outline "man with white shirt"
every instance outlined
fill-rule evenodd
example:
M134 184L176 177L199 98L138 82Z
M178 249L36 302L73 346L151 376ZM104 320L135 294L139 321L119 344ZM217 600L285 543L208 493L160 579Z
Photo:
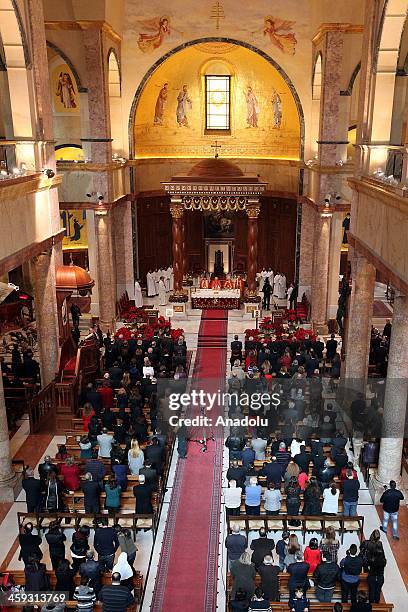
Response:
M227 516L238 516L240 513L241 498L242 492L242 488L237 486L236 480L229 480L229 487L226 489L224 494L225 506Z

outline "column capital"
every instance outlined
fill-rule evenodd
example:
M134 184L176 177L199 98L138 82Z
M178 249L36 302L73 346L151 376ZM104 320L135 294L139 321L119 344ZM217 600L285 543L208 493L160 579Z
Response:
M170 205L170 212L173 219L179 219L183 218L184 212L184 208L182 204L180 203L176 203L172 201Z
M249 218L253 219L258 217L260 213L260 205L258 204L256 205L252 205L246 208L246 213Z

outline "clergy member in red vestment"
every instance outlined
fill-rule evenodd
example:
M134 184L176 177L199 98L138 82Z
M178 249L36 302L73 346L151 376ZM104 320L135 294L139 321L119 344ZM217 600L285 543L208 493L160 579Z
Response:
M211 281L210 288L213 289L221 289L221 283L217 276Z
M209 287L209 282L207 278L205 277L201 280L200 284L200 288L204 289L208 289Z
M226 289L231 289L233 288L233 284L230 278L226 278L223 288Z

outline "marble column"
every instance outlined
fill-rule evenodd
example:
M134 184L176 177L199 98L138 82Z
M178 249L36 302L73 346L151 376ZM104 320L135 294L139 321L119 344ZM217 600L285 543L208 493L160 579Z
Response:
M10 453L9 436L7 416L4 393L2 376L0 376L0 502L12 502L15 500L16 494L17 477L12 468Z
M406 428L406 415L408 392L408 297L396 293L393 306L392 331L389 354L383 415L383 423L378 470L378 480L383 484L388 484L391 479L398 482L400 478L401 462L405 428Z
M40 353L41 380L43 388L54 380L58 367L59 339L56 293L55 262L55 257L54 248L33 258L32 263L36 323Z
M110 209L100 210L95 210L95 231L97 250L99 293L100 326L103 331L115 331L116 302L116 277L115 254L115 243L113 235L113 211Z
M187 254L186 247L186 218L184 214L183 213L182 222L182 247L183 263L182 267L183 277L187 274L188 270Z
M327 315L328 319L335 319L337 314L339 293L339 277L340 269L341 249L343 234L342 224L345 213L343 212L335 212L332 217L329 254L328 286Z
M313 266L313 274L311 302L311 318L315 328L321 333L326 332L327 314L328 275L331 225L331 215L324 213L317 213L315 221L314 239L315 247Z
M184 260L183 247L183 225L184 209L183 205L179 199L171 198L170 211L172 218L172 229L173 251L174 290L174 295L177 296L182 294L183 273L183 264Z
M373 308L376 270L375 268L365 257L354 251L352 263L352 290L348 315L347 352L345 362L345 371L346 385L363 392L367 378L371 328Z
M256 276L257 272L258 240L258 218L260 211L260 205L258 200L256 204L249 203L246 208L246 211L248 218L247 249L248 253L247 266L247 281L248 289L247 291L248 297L254 297L257 295Z
M116 258L116 275L117 281L116 296L118 300L127 290L130 299L134 298L134 279L133 256L132 219L132 205L129 200L114 209L115 248Z
M301 235L300 250L299 283L299 298L300 300L305 292L310 301L311 296L311 292L313 273L314 247L314 230L317 213L311 204L304 202L302 206Z

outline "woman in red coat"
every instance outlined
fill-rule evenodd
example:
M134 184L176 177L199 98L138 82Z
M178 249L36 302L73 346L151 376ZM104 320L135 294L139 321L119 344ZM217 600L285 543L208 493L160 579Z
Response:
M73 458L69 457L61 468L61 474L63 477L63 481L64 487L70 491L77 491L80 487L80 471L78 465L76 465Z
M316 568L321 562L321 551L319 550L318 541L316 538L312 538L309 543L309 545L305 548L304 555L304 561L310 564L309 573L313 573Z

